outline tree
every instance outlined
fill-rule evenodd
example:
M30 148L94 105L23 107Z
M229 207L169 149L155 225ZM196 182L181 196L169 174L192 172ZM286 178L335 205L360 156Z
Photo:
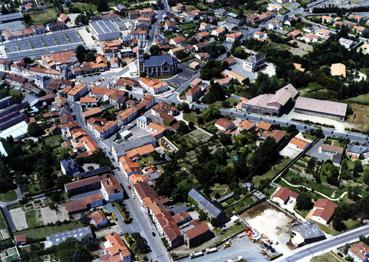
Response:
M212 120L220 117L220 113L219 109L218 109L213 105L209 105L201 114L205 121L210 121Z
M212 61L207 62L201 70L200 75L201 78L205 80L210 80L214 78L221 78L221 74L224 69L223 65L221 62L214 60L210 60Z
M89 19L86 15L82 14L80 14L76 17L75 22L78 25L88 25L89 21Z
M76 49L76 56L79 62L81 63L85 61L85 56L87 52L87 51L83 45L79 45Z
M39 137L43 134L43 130L37 123L33 122L28 125L28 131L29 135L35 137Z
M153 55L160 55L161 50L159 46L155 45L152 45L150 48L150 54Z
M56 256L60 262L75 262L90 261L92 260L92 256L90 254L88 249L80 242L74 238L68 238L63 242L59 244L56 248Z
M146 254L150 252L151 251L149 245L148 247L147 241L139 234L141 233L133 233L129 236L131 236L133 240L133 244L131 246L134 253L141 254Z
M109 8L107 0L101 0L97 1L97 10L98 12L102 12L109 11Z
M305 169L305 172L309 174L313 173L313 172L315 169L316 163L316 159L314 158L310 158L307 165Z
M236 57L241 59L245 59L249 56L248 55L245 51L243 47L239 46L237 47L236 47L232 50L232 54Z
M313 206L313 204L312 199L310 194L303 192L298 195L296 203L296 208L299 210L310 210Z
M9 12L6 7L5 4L2 4L1 14L4 15L4 14L8 14Z
M369 170L366 170L366 171L363 178L363 182L368 186L369 186Z

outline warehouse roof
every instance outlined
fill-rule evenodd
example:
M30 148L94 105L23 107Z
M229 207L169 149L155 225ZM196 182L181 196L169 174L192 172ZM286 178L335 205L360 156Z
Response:
M346 116L347 106L347 104L343 103L330 101L326 100L321 100L304 97L298 97L296 101L295 108L296 109L303 110L320 113L339 116Z

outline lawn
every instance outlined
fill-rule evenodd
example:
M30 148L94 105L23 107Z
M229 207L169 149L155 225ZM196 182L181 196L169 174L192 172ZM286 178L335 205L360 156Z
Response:
M324 225L317 223L321 230L326 233L330 235L338 235L336 234L340 233L331 227L326 225Z
M82 227L83 225L81 222L77 221L74 221L63 224L59 225L47 226L32 228L19 232L27 234L27 238L28 237L32 239L43 239L52 234L54 234L60 232L71 230Z
M238 201L233 203L229 206L228 207L224 206L227 214L232 214L230 215L238 214L243 211L248 207L255 203L251 196L248 196ZM227 204L227 201L224 203Z
M77 2L75 2L71 4L72 7L76 9L80 10L80 12L93 13L97 11L97 9L96 5L92 4Z
M36 11L32 11L28 13L31 17L32 23L36 25L40 25L40 24L44 25L53 21L57 18L58 14L55 8L48 8L48 9Z
M33 182L27 185L27 190L30 192L28 193L35 194L40 193L41 191L40 187L38 183Z
M333 194L334 191L339 191L326 185L317 183L317 182L311 180L304 177L302 177L291 172L288 172L283 178L289 182L295 185L303 185L314 190L315 191L319 192L329 197ZM279 184L284 185L286 184L282 181L279 181ZM336 196L341 194L339 193L341 192L337 192Z
M0 201L4 202L8 202L13 201L17 199L16 191L15 190L11 190L6 193L2 194L0 194Z
M237 223L235 224L229 228L223 231L222 229L218 228L214 229L215 234L221 238L220 242L221 241L227 238L235 235L241 232L245 229L245 225L241 223L237 224Z
M218 197L226 195L229 191L229 186L224 184L216 184L210 189L212 190L214 194L214 198L218 198Z
M37 217L38 215L38 211L34 209L32 210L30 210L26 211L25 216L26 216L26 220L29 227L30 228L31 228L35 227L40 226L40 222L39 224Z
M0 213L0 229L7 229L7 224L4 216L1 210Z
M319 256L314 257L309 261L312 262L339 262L344 261L346 260L341 260L337 258L337 257L330 252L329 253L325 253Z

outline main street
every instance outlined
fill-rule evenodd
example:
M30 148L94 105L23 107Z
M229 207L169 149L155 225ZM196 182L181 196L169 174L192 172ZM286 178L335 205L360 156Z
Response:
M173 261L157 233L155 238L152 233L156 231L151 222L148 216L145 211L139 203L137 199L133 199L131 190L128 188L129 182L126 176L119 169L113 170L114 174L119 180L128 196L128 199L124 201L129 211L135 225L130 225L129 227L133 227L137 229L137 232L141 234L146 240L151 249L149 256L153 261L166 262ZM81 106L77 103L73 103L71 107L75 116L81 127L94 141L104 152L106 155L112 162L115 167L119 167L119 163L112 157L111 151L111 147L107 145L102 141L95 138L92 133L88 130L84 120Z
M303 260L309 261L311 257L315 256L322 253L327 252L333 249L356 240L361 236L364 235L364 236L369 235L369 225L367 225L333 237L329 239L315 243L299 249L296 252L289 256L278 259L275 261L282 262L293 262Z

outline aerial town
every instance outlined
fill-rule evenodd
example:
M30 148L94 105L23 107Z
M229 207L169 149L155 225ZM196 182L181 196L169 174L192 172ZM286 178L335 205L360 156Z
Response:
M369 262L369 0L363 0L103 0L0 0L0 262L24 261L29 262L128 262L139 261L162 262L260 262L264 261Z

